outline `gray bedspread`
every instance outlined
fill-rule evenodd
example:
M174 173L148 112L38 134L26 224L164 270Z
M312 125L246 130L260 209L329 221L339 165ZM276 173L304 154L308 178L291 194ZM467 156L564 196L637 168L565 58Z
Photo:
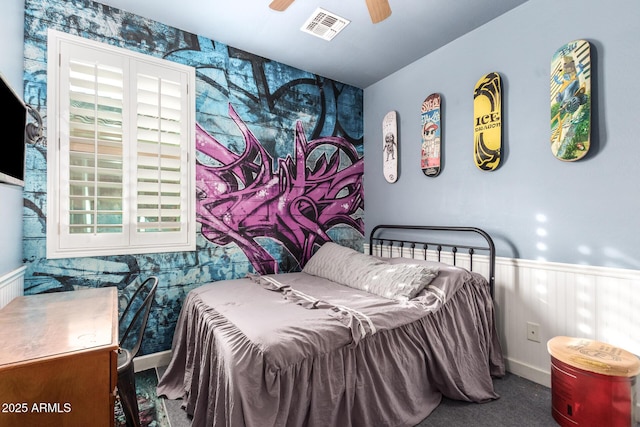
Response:
M504 375L504 364L494 321L493 305L485 278L459 268L441 265L436 279L413 300L401 302L380 297L302 272L209 283L190 292L185 300L174 335L171 361L158 386L158 394L174 399L181 397L194 427L203 426L413 426L426 417L439 403L443 395L453 399L481 402L497 398L491 377Z

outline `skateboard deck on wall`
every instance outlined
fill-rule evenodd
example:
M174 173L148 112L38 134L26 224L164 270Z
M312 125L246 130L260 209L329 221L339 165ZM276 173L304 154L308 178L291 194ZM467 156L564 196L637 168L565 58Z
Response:
M440 103L441 99L439 94L435 93L428 96L422 104L421 109L422 138L421 151L421 169L426 176L435 177L440 173L441 130L440 121Z
M398 148L397 125L396 111L390 111L385 116L382 124L383 146L383 173L386 180L390 183L396 182L398 173Z
M493 72L485 75L479 79L475 86L474 93L474 158L476 166L481 170L490 171L497 169L501 159L502 131L502 121L501 112L502 108L501 97L501 78L498 73Z
M590 148L591 98L591 83L590 44L584 40L575 40L560 47L553 55L551 62L550 91L551 99L551 119L550 123L551 133L551 150L554 156L563 161L575 161L584 157Z

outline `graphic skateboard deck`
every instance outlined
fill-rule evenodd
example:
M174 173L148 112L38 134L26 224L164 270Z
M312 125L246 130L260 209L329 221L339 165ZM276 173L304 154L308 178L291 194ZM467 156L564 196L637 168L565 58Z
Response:
M476 166L481 170L490 171L497 169L501 159L502 131L501 123L502 125L501 114L502 110L501 93L501 78L498 73L492 72L479 79L475 86L474 93L474 158Z
M397 161L398 155L397 120L395 111L390 111L385 116L382 124L383 146L383 173L386 180L390 183L396 182L398 173Z
M553 55L551 63L550 91L551 99L551 119L550 123L551 133L551 150L554 156L563 161L575 161L585 157L590 147L591 101L591 78L590 45L586 40L575 40L560 47Z
M435 93L428 96L422 104L421 109L422 138L421 151L421 169L426 176L435 177L440 173L441 130L440 121L440 103L441 99L439 94Z

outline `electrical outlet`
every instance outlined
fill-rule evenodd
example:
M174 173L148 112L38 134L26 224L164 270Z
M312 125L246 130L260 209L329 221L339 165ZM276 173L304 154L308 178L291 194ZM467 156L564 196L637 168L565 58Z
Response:
M539 324L528 322L527 325L527 339L530 341L536 342L540 343L540 337Z

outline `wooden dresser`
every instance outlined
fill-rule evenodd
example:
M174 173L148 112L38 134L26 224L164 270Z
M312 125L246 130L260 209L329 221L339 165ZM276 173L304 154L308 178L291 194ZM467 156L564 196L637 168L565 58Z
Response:
M0 426L77 427L113 426L115 394L117 375L118 323L117 288L111 287L17 297L0 311Z

